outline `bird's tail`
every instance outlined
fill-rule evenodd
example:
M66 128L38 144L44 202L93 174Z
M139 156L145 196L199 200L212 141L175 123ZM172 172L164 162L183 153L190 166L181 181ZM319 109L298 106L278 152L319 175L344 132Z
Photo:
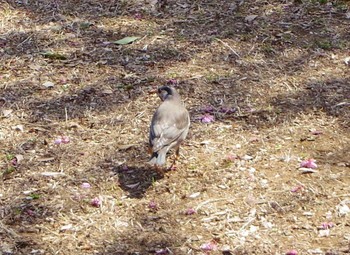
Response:
M160 152L155 152L153 153L151 158L148 163L152 165L162 166L163 165L166 163L166 152L164 151L158 151Z

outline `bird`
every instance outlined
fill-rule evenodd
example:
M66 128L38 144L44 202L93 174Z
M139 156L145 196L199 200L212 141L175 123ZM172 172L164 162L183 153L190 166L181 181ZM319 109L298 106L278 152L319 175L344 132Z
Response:
M154 166L158 169L166 165L166 155L170 149L175 148L175 158L170 169L174 166L179 156L180 146L187 136L190 125L190 117L188 112L184 105L178 92L172 86L162 86L158 88L158 94L162 102L153 115L151 122L149 136L149 143L151 155L151 158L148 163Z

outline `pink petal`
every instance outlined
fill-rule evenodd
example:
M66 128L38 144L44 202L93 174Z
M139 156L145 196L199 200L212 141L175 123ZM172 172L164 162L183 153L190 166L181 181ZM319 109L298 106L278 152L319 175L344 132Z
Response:
M83 182L85 183L82 183L81 187L86 189L91 188L91 185L89 183Z
M227 155L226 160L229 161L233 161L239 158L238 157L238 156L234 154L229 154L231 155Z
M70 141L69 137L65 136L62 136L62 143L66 144L70 142Z
M313 169L317 168L317 164L314 162L317 162L313 159L307 159L309 160L305 160L300 163L300 167L309 168Z
M195 209L191 208L188 208L185 213L187 215L192 215L196 213Z
M149 208L154 209L158 209L158 208L157 204L153 201L151 201L148 206Z
M162 255L169 254L169 250L167 249L161 249L154 252L158 255Z
M287 252L286 251L286 255L296 255L299 253L295 250L291 250Z
M61 138L57 138L54 142L54 144L58 145L62 143L62 139Z
M178 83L176 79L171 79L166 82L169 84L176 85Z
M16 167L18 164L17 158L14 158L10 161L13 166Z
M294 193L299 191L303 189L304 187L302 185L298 185L300 186L297 186L291 189L291 193L292 191Z
M200 248L201 249L204 251L208 251L217 250L217 245L215 241L211 241L207 243L201 245Z
M135 19L140 20L142 19L142 15L140 13L136 13L134 16Z
M97 198L92 199L91 201L91 205L95 207L100 207L102 203L100 199L96 197Z
M201 122L204 123L210 123L214 121L214 116L213 116L209 114L206 114L201 117Z
M26 212L29 216L35 216L35 212L33 210L27 209Z
M58 137L54 142L54 144L58 145L62 143L65 144L69 143L70 141L69 137L65 136L60 136L62 137Z
M332 222L325 222L321 224L320 228L323 229L329 229L333 227L334 227L334 223Z

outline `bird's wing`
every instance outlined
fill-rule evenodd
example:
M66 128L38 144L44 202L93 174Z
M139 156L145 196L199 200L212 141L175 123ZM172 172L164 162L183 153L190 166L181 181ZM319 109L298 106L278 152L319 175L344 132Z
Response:
M188 113L185 109L184 111L177 112L181 114L166 115L158 114L156 113L152 122L150 134L150 142L153 147L153 151L157 151L166 146L170 145L180 137L189 127L189 122Z

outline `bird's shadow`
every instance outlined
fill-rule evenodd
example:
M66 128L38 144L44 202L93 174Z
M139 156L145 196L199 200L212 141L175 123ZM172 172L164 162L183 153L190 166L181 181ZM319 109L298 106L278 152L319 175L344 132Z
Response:
M118 176L119 181L119 185L121 189L129 193L129 197L134 198L142 198L149 187L153 185L157 181L165 177L156 171L150 166L131 166L121 165L114 168L113 170Z

